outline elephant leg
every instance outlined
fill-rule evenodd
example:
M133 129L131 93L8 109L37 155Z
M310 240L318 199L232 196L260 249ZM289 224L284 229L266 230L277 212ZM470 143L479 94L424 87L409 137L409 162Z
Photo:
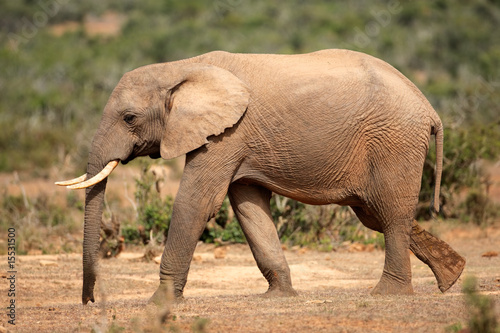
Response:
M419 259L430 267L437 280L439 289L443 292L449 289L457 280L460 276L465 266L465 259L452 249L448 244L434 236L422 228L414 219L412 225L412 230L410 244L410 249L415 255Z
M226 195L230 180L226 175L233 171L222 170L215 165L200 163L192 167L187 163L177 196L174 202L173 211L166 242L160 265L160 285L150 301L161 305L167 298L182 298L191 262L196 245L207 223L219 210ZM214 172L207 172L207 169L198 169L201 164Z
M410 244L410 231L400 227L396 230L388 230L384 231L385 245L386 251L384 268L382 276L378 284L372 291L372 295L386 295L390 294L407 295L413 294L413 289L411 281L411 267L409 251L408 251Z
M385 262L382 276L378 284L372 291L372 295L386 295L390 294L409 295L413 294L413 289L411 281L411 267L409 250L410 244L410 240L411 226L409 218L403 218L397 219L391 218L391 214L381 215L386 216L383 220L380 215L361 207L352 207L354 211L362 223L369 228L383 233L385 240ZM391 224L384 223L384 221L391 221Z
M234 211L238 219L259 268L269 284L269 288L265 295L268 296L293 296L298 294L292 287L290 272L286 259L282 250L278 235L271 216L270 207L271 192L264 188L257 186L234 183L229 186L229 197Z

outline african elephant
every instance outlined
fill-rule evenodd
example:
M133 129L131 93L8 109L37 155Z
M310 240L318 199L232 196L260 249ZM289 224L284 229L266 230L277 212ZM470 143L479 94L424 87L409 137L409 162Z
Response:
M60 184L75 188L86 188L83 254L83 304L93 300L99 244L99 229L107 177L119 162L126 163L139 156L168 159L187 154L184 172L174 205L171 223L160 267L160 284L152 300L161 300L173 287L176 298L182 296L195 246L207 222L218 211L227 193L260 270L269 283L268 295L295 295L288 267L270 213L270 195L274 192L308 204L320 205L333 203L351 206L365 227L384 233L386 248L384 271L372 294L413 294L409 249L432 268L442 292L446 290L460 277L465 260L446 244L419 227L414 217L420 189L422 172L431 135L435 135L437 153L434 206L438 211L443 147L443 128L440 119L422 93L402 74L385 62L365 54L344 50L325 50L301 55L235 54L217 51L181 61L148 65L126 73L121 79L109 98L90 150L86 175Z

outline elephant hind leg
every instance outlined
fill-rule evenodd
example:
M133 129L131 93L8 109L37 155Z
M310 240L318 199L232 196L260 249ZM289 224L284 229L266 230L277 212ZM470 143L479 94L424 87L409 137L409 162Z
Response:
M396 219L391 219L392 224L388 228L388 224L383 222L382 218L377 214L362 207L352 207L354 211L362 223L369 228L384 233L385 243L385 261L383 273L379 282L370 294L377 295L409 295L413 294L413 289L411 281L411 268L409 251L410 241L410 221L408 218Z
M373 295L410 295L414 294L411 279L412 277L409 251L408 251L410 240L409 233L404 230L394 229L396 230L385 230L384 233L386 251L384 268L381 279L371 293Z
M271 192L264 188L258 186L233 183L229 189L229 196L231 204L241 226L259 268L269 284L269 288L264 296L293 296L298 295L292 286L289 268L282 250L278 235L271 216L270 207Z
M415 255L419 259L430 267L436 278L440 291L444 292L453 286L460 276L465 266L465 259L461 256L446 243L425 230L413 219L411 226L410 243L409 248ZM383 233L383 229L381 224L374 215L368 214L360 207L353 207L353 209L363 224L369 228ZM386 246L389 241L386 236Z
M465 259L455 251L445 242L439 239L419 226L418 222L413 220L412 225L412 229L410 245L410 249L415 255L419 259L430 267L437 280L439 289L444 292L454 285L460 276L465 266Z

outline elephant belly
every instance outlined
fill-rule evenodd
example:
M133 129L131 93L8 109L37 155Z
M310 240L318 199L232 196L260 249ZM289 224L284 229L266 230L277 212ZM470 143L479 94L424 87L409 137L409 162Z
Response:
M351 185L349 180L351 177L345 172L332 172L327 165L318 169L318 165L313 166L309 163L304 164L298 163L294 164L292 168L288 167L287 162L279 163L272 165L268 159L266 165L250 159L242 163L240 167L233 178L233 182L258 185L266 188L276 193L308 204L319 205L334 203L344 205L356 205L360 203L358 196L353 189L357 187Z

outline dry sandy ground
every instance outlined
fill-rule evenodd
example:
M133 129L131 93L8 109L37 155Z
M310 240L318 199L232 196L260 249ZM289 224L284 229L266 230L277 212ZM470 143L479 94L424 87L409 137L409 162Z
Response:
M312 332L444 332L446 327L459 323L466 324L468 314L461 290L463 277L471 274L478 277L481 292L495 299L500 315L500 257L482 257L483 252L500 250L500 227L485 230L469 227L454 228L450 232L441 222L433 222L429 226L468 259L466 270L457 284L444 294L440 293L430 270L412 255L414 296L408 297L395 296L373 297L369 293L381 275L384 259L383 251L351 252L344 250L328 253L302 249L285 251L291 270L294 286L299 293L299 297L267 299L258 296L268 288L246 245L233 245L215 250L225 252L224 259L214 259L214 246L202 244L197 248L185 290L185 302L170 306L168 313L146 303L158 284L158 264L137 259L141 253L124 253L118 258L102 261L96 303L85 306L79 304L81 289L81 256L77 254L36 256L18 256L16 290L16 327L7 324L5 315L0 316L0 331L33 332L122 332ZM4 310L8 301L6 284L2 283L0 301ZM0 256L0 274L5 275L7 256Z

